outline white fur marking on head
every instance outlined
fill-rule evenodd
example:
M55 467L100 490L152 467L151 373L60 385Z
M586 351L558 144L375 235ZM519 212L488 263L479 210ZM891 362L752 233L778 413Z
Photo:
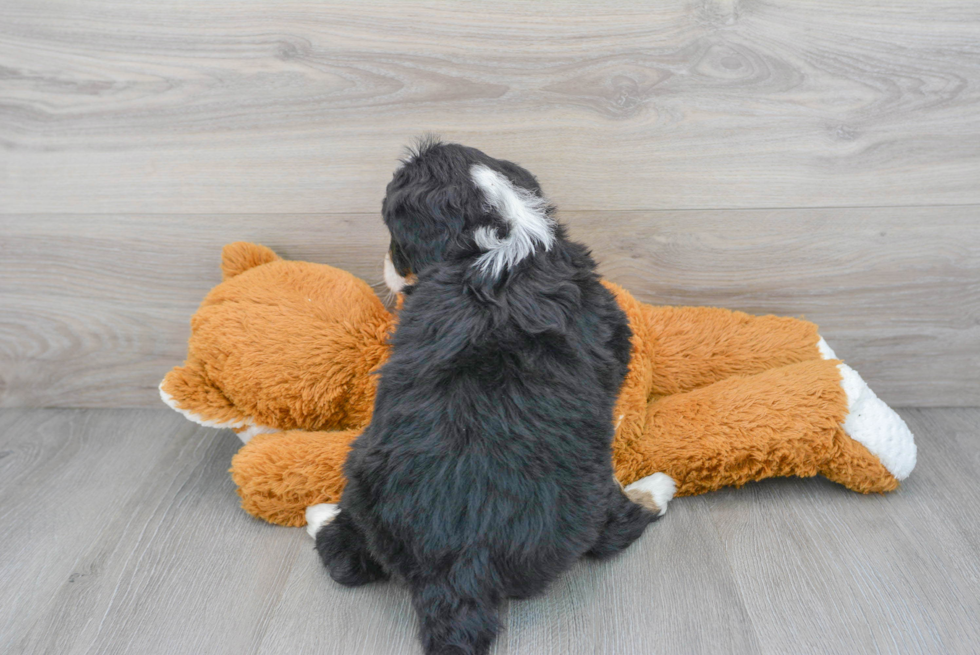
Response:
M316 539L316 535L320 528L333 520L339 514L340 510L336 504L324 503L306 507L305 516L307 523L307 531L311 538Z
M903 480L911 473L916 463L917 451L913 435L904 421L895 411L878 398L856 371L845 364L838 364L842 377L841 384L847 396L848 412L842 427L849 436L863 445L878 458L888 471L899 481Z
M501 239L491 228L483 227L477 230L474 236L478 246L488 251L478 258L476 265L486 272L496 276L533 253L539 244L549 251L554 242L552 221L547 212L548 204L546 200L529 191L515 186L504 176L484 165L474 165L471 169L471 177L478 188L483 192L487 205L496 210L509 225L510 231L507 237Z
M406 279L398 274L394 266L389 252L385 256L384 260L383 273L384 282L392 292L396 294L401 292L407 284Z

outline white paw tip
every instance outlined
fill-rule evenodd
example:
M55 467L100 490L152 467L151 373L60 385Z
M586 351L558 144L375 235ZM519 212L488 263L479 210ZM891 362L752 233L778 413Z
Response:
M205 427L220 429L241 430L235 433L245 444L254 436L258 434L277 432L277 429L256 425L249 419L226 421L206 419L199 415L180 407L176 399L163 388L164 381L160 382L158 389L163 402L186 418Z
M849 436L863 445L874 454L895 478L900 481L908 477L916 465L917 450L912 433L902 418L891 408L878 398L856 371L845 364L840 364L837 368L841 371L842 379L841 384L847 395L848 413L842 427Z
M662 516L666 511L667 506L669 502L673 497L676 491L676 484L673 478L663 472L659 472L643 478L629 485L625 489L628 495L631 492L637 492L650 495L656 505L659 509L659 515Z
M305 511L305 515L307 523L306 529L311 538L316 538L316 535L320 528L330 522L339 514L340 510L337 504L327 503L308 506Z

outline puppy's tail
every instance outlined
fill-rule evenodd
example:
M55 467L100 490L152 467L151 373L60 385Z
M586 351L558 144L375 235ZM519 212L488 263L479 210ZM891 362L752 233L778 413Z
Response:
M486 205L495 210L508 225L509 229L507 236L501 237L490 227L479 228L474 235L477 245L487 251L477 259L476 266L493 278L498 277L502 272L530 255L539 247L549 251L555 240L554 223L551 217L552 209L547 200L528 190L516 186L504 175L484 165L474 165L470 171L473 182L483 195Z
M453 567L454 571L449 576L425 581L412 588L413 604L419 617L419 636L426 655L483 655L487 653L499 630L498 613L500 594L490 590L477 579L472 569L468 571Z

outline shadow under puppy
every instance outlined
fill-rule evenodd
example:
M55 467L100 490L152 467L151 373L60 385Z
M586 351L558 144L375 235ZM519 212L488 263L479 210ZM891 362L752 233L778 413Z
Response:
M498 606L505 597L531 597L581 557L606 558L629 546L659 514L658 506L634 504L614 479L611 458L614 404L629 364L631 332L625 315L599 280L587 248L568 239L534 177L520 166L460 145L425 141L395 173L383 204L383 218L392 236L385 277L392 289L405 294L389 362L381 369L372 422L355 441L344 468L348 482L338 507L328 515L315 518L317 550L334 580L350 587L394 576L408 584L420 622L420 637L426 653L486 653L498 630ZM657 497L653 487L641 496Z

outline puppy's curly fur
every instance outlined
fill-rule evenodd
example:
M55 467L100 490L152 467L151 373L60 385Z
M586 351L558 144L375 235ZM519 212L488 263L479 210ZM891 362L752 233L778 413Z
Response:
M630 545L657 516L627 498L614 478L611 464L612 410L629 363L631 334L626 317L597 278L594 261L582 245L569 241L534 177L516 164L491 158L476 149L429 140L412 153L388 186L382 212L392 237L389 263L399 279L415 276L407 287L389 362L382 368L372 422L355 442L344 469L348 480L337 517L317 533L317 550L335 581L353 586L394 576L408 583L420 621L420 637L426 653L486 653L498 630L498 605L504 598L533 596L581 556L608 557Z

